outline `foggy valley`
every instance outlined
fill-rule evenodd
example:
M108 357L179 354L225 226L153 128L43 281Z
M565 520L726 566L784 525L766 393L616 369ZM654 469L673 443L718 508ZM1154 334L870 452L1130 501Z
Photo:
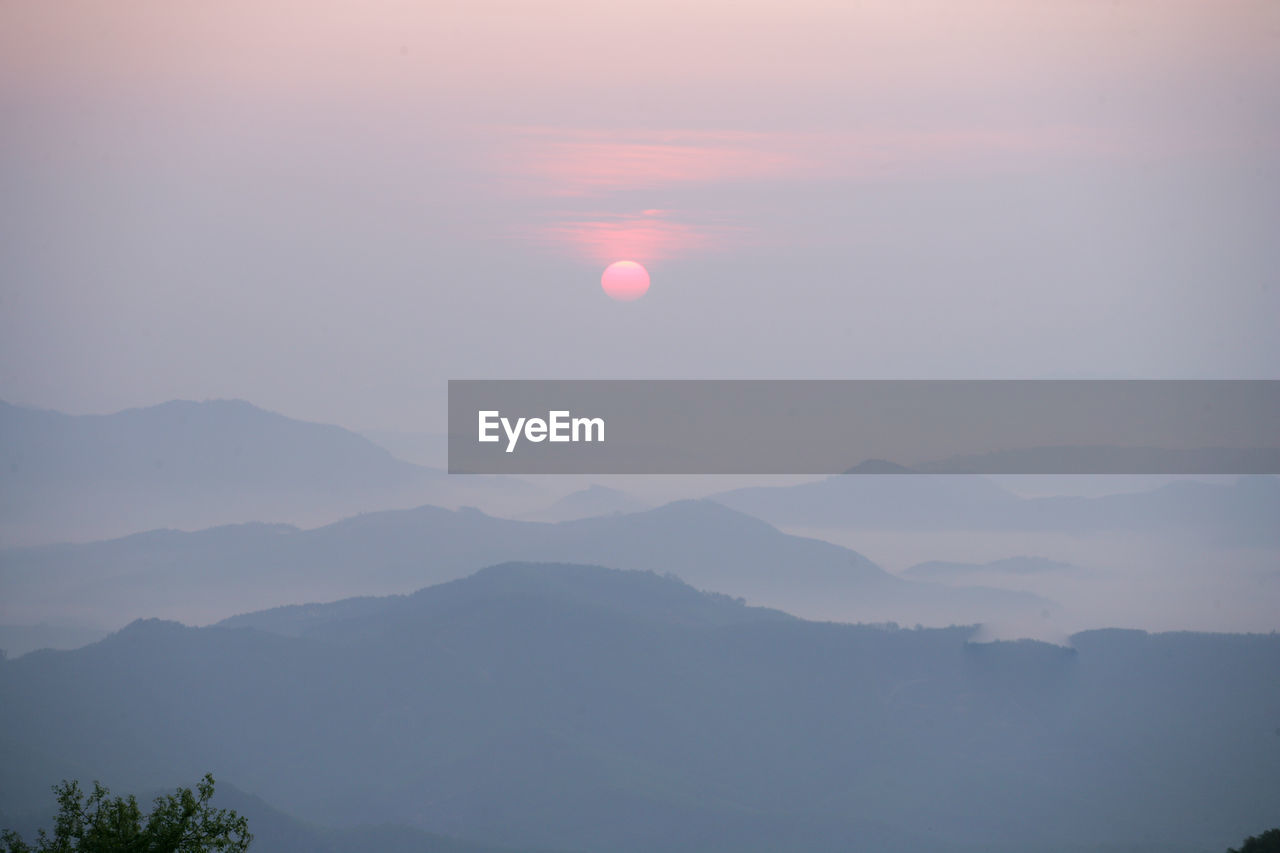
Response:
M410 465L349 432L285 419L238 403L181 404L82 422L5 407L6 504L35 508L28 495L109 482L115 517L147 525L164 506L193 530L146 529L94 542L7 546L0 550L0 633L10 657L0 665L0 818L33 827L49 775L101 777L126 790L153 790L211 767L261 833L255 845L282 853L309 850L912 850L1213 851L1274 818L1280 795L1280 645L1274 632L1280 600L1277 479L1166 483L1116 495L1025 498L981 476L856 475L716 491L722 480L689 478L680 485L703 497L659 503L573 478L479 478L452 494L444 475ZM318 526L254 522L199 528L203 512L220 499L243 513L258 493L279 519L338 509L348 483L368 484L369 511ZM416 488L519 506L511 519L468 506L391 509L412 476ZM154 459L187 476L158 479ZM64 430L28 426L38 415Z

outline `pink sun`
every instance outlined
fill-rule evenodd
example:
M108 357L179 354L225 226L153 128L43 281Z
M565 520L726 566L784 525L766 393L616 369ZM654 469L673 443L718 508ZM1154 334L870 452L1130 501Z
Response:
M647 270L636 262L623 260L612 263L605 270L601 279L602 288L607 295L618 301L634 301L643 296L649 289L650 279Z

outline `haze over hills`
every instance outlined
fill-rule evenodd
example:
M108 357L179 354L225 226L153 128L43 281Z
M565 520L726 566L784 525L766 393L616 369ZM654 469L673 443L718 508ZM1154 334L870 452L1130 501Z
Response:
M89 624L60 624L38 623L34 624L0 624L0 652L10 657L15 657L39 649L68 649L77 648L99 640L111 632ZM22 614L11 614L19 619Z
M304 422L269 412L237 399L201 402L177 401L105 415L75 416L0 403L0 542L17 545L90 540L159 528L196 529L218 524L259 521L319 524L362 511L434 503L453 506L489 499L500 507L503 500L530 500L533 488L511 479L450 477L439 471L404 462L360 435L336 426Z
M671 573L702 589L733 589L750 601L820 618L934 624L964 624L1042 612L1053 603L1025 592L949 587L897 579L854 551L822 541L787 535L759 520L709 501L681 501L648 511L551 524L494 518L472 509L454 511L431 507L364 514L309 531L282 525L237 525L194 532L158 531L97 543L0 550L0 583L7 595L0 603L0 623L19 620L115 626L148 614L199 623L266 606L408 592L427 584L456 579L487 565L510 560L568 561Z
M841 475L799 485L748 487L715 494L708 498L781 526L863 529L1045 531L1079 534L1109 532L1159 533L1177 537L1191 537L1215 545L1280 547L1280 478L1269 476L1241 477L1232 485L1195 482L1173 482L1150 491L1094 497L1046 497L1022 498L983 477L968 475L920 475L899 473L874 476Z
M488 843L595 851L968 851L1219 851L1251 830L1279 822L1280 638L1104 631L1076 635L1071 649L1030 642L973 644L966 629L908 630L807 622L696 591L672 578L589 566L505 564L408 596L247 615L200 630L157 620L136 623L100 643L72 652L40 652L0 664L0 796L15 812L43 805L49 778L91 774L118 789L159 789L207 770L293 816L328 826L398 823Z
M645 514L630 494L597 484L550 504L535 488L508 478L459 478L403 462L354 432L297 421L237 401L177 402L112 415L77 417L0 405L0 540L39 541L55 535L78 539L160 525L197 531L188 536L161 530L111 541L0 550L0 645L15 655L43 645L74 647L135 617L159 615L200 623L262 606L403 592L508 559L566 560L674 573L700 587L736 589L752 601L783 607L806 617L933 624L988 622L1007 626L998 636L1060 637L1080 628L1121 624L1156 628L1265 629L1271 626L1264 602L1275 599L1275 549L1280 543L1280 479L1247 477L1233 484L1173 483L1149 491L1093 497L1021 497L981 477L876 474L896 468L883 463L859 466L864 473L790 486L756 487L719 493L714 500L808 536L839 542L845 549L781 534L749 519L680 503ZM1059 584L1053 576L993 572L926 578L901 571L920 562L981 563L1028 552L1104 571ZM437 503L450 506L473 502L530 518L576 520L567 526L522 524L469 512L441 512L425 507L398 515L359 511ZM867 552L899 575L864 571ZM946 530L984 539L978 548L945 536ZM1116 603L1161 600L1138 614ZM935 581L1003 590L940 589ZM1126 583L1095 584L1108 570ZM284 519L318 531L258 522ZM208 528L223 521L245 522L242 526Z
M214 804L246 815L253 846L132 833L132 809L111 809L103 832L53 853L279 853L1236 853L1245 837L1280 833L1280 0L852 0L303 1L0 0L0 401L0 587L0 853L15 853L73 799L50 790L64 779L140 800L216 777Z
M564 496L546 508L526 514L522 517L528 520L549 521L566 521L617 513L634 513L650 508L645 502L619 489L594 484Z
M106 415L73 416L0 403L0 545L27 545L108 538L160 528L194 530L227 523L268 522L316 526L361 512L430 504L449 507L477 505L494 514L554 521L644 509L644 502L599 483L552 503L534 486L509 478L447 476L441 471L403 461L361 435L335 426L299 421L235 400L200 402L178 401ZM790 486L756 486L718 493L712 499L780 526L891 529L1037 530L1071 532L1134 531L1193 536L1221 545L1280 546L1280 481L1273 477L1242 478L1235 486L1177 482L1151 491L1097 498L1067 497L1020 498L984 478L960 475L876 475L900 467L871 461L852 470L863 473Z
M1018 556L980 564L942 561L930 561L911 566L900 574L905 577L949 582L979 573L993 573L1019 576L1053 574L1058 575L1071 575L1081 573L1081 569L1070 564L1041 557Z

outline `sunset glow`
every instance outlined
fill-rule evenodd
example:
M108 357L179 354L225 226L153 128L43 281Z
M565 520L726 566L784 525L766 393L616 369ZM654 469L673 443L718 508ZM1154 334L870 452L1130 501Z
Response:
M977 853L1280 853L1280 788L1280 119L1280 0L0 0L0 757L0 850L136 848L138 838L183 837L183 853L417 850L613 853Z

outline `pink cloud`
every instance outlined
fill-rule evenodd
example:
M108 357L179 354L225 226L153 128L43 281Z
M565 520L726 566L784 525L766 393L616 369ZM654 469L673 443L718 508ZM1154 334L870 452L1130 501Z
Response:
M681 184L753 180L794 174L804 165L791 153L762 146L757 134L731 136L700 134L646 134L639 138L611 138L598 134L585 138L554 139L536 138L519 147L511 163L517 174L533 181L552 196L578 196L639 189L653 189Z
M643 193L661 199L662 193L695 185L857 180L928 176L954 170L1003 170L1031 167L1065 156L1089 156L1116 151L1115 140L1073 128L990 130L947 129L908 131L885 129L835 133L783 133L680 131L590 131L524 127L505 146L500 160L508 189L557 202L558 211L545 213L545 223L520 229L521 236L603 262L626 258L648 261L731 247L751 230L748 222L727 223L709 211L647 208L638 213L610 212L601 202L625 194ZM576 199L591 200L589 212L564 211ZM618 207L636 203L629 198Z
M1102 134L1077 128L1049 127L978 130L947 128L916 130L877 129L855 132L811 133L768 133L737 131L592 131L539 128L518 129L501 151L501 170L520 185L540 195L556 197L597 196L617 192L660 189L688 184L737 183L778 179L845 179L898 173L915 174L964 165L1007 166L1010 155L1030 159L1094 153L1113 147Z
M579 218L559 218L547 224L528 229L524 234L535 242L569 248L576 254L604 263L624 259L635 260L642 263L672 258L692 252L719 249L732 245L745 229L737 227L677 220L669 211L647 210L637 214L594 214Z

